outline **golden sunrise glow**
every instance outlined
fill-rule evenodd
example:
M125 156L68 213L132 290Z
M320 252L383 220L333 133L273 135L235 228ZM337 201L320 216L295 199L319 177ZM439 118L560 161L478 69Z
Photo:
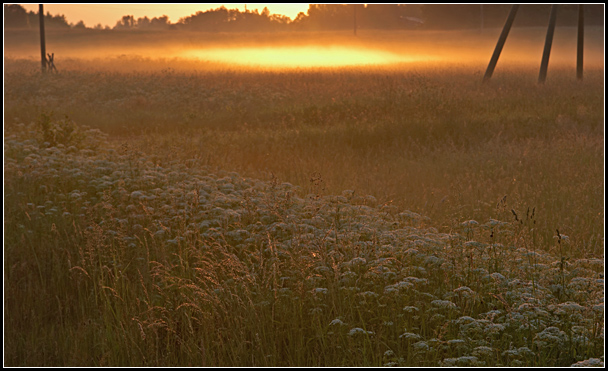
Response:
M433 59L427 56L406 56L384 51L359 48L353 48L337 46L326 47L314 46L306 47L253 47L231 48L216 48L193 50L188 50L181 57L198 59L202 61L209 61L241 65L281 68L314 67L332 67L366 65L377 65L414 62Z
M218 8L223 6L229 9L248 10L261 12L266 6L272 14L280 14L294 19L299 12L307 12L309 4L298 3L290 4L275 3L265 4L249 4L239 3L218 4L203 3L199 4L44 4L44 11L53 14L63 14L69 23L78 23L81 19L87 27L92 27L100 23L104 26L113 27L124 15L133 15L136 19L145 16L152 18L167 15L171 23L176 23L181 18L190 16L199 11L205 11ZM38 4L20 4L28 11L38 12Z

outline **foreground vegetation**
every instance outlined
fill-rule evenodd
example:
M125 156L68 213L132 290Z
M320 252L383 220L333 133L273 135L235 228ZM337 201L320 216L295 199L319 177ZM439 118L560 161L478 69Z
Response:
M204 71L184 62L124 58L105 62L66 61L60 74L39 77L37 62L5 60L5 363L9 366L392 366L544 366L603 365L604 320L603 127L603 70L586 71L585 82L574 81L571 71L552 69L546 86L536 86L536 70L520 67L503 68L488 85L479 85L482 71L467 66L443 65L409 68L268 71L226 70L208 63Z
M603 355L603 259L568 259L571 239L557 232L558 255L551 255L537 246L534 210L515 222L467 220L447 234L428 226L428 218L346 191L338 196L300 195L292 184L245 179L234 173L211 173L196 160L164 160L156 156L136 154L127 146L118 150L104 148L103 137L98 131L84 131L68 121L42 122L40 132L23 130L6 138L5 273L6 365L69 365L346 366L380 365L537 366L602 363L596 358Z
M57 120L66 114L73 120L110 134L114 145L128 144L131 148L163 158L187 160L194 158L212 169L228 169L249 177L269 180L273 176L301 187L308 194L316 183L322 194L338 194L345 189L353 189L359 194L372 194L381 201L430 217L434 225L446 231L466 219L513 218L511 208L521 215L528 209L536 211L540 244L550 246L557 228L572 237L574 255L586 257L603 254L603 89L602 70L588 70L583 84L576 81L571 70L554 68L545 87L536 85L536 68L501 67L490 84L480 85L482 71L463 66L431 64L427 67L370 69L253 71L243 69L202 71L193 69L195 63L120 58L99 64L77 60L64 63L65 72L39 79L36 62L18 61L8 64L5 82L5 126L38 121L40 116L54 113Z

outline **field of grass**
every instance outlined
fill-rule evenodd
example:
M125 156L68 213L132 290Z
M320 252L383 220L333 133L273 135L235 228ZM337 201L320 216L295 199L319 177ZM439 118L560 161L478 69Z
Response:
M536 85L537 66L500 62L492 82L481 85L484 64L431 61L425 65L271 70L221 66L213 62L126 56L104 59L62 59L59 73L40 76L36 60L4 57L4 254L5 366L539 366L604 365L604 69L587 68L584 81L576 81L572 66L551 64L546 85Z

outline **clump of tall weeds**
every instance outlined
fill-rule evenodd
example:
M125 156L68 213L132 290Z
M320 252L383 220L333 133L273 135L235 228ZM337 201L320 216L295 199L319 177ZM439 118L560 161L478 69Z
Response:
M79 125L66 114L63 118L57 120L53 112L48 113L42 112L33 126L35 133L35 137L41 147L47 148L60 146L81 148L97 149L101 143L105 140L106 135L97 129L91 129L87 126Z

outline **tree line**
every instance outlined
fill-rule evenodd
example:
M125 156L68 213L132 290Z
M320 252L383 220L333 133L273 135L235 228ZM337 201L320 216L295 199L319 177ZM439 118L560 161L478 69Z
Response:
M178 29L211 32L231 32L316 31L353 29L356 15L356 26L360 29L464 29L502 27L511 7L510 4L325 4L310 4L306 13L300 12L294 20L282 15L271 14L267 7L261 11L229 9L223 6L205 11L199 11L189 16L181 18L175 23L171 23L166 15L150 19L146 17L135 18L131 15L126 15L119 19L113 27L99 25L88 27L81 21L75 24L68 23L64 15L45 14L45 25L50 28L79 29L91 28L98 29L129 30L169 30ZM4 28L38 28L38 12L28 11L18 4L4 4ZM522 4L513 27L522 27L547 26L550 4ZM575 4L565 4L560 7L558 18L558 26L575 26L579 7ZM599 4L585 5L585 23L589 25L604 25L604 4Z

